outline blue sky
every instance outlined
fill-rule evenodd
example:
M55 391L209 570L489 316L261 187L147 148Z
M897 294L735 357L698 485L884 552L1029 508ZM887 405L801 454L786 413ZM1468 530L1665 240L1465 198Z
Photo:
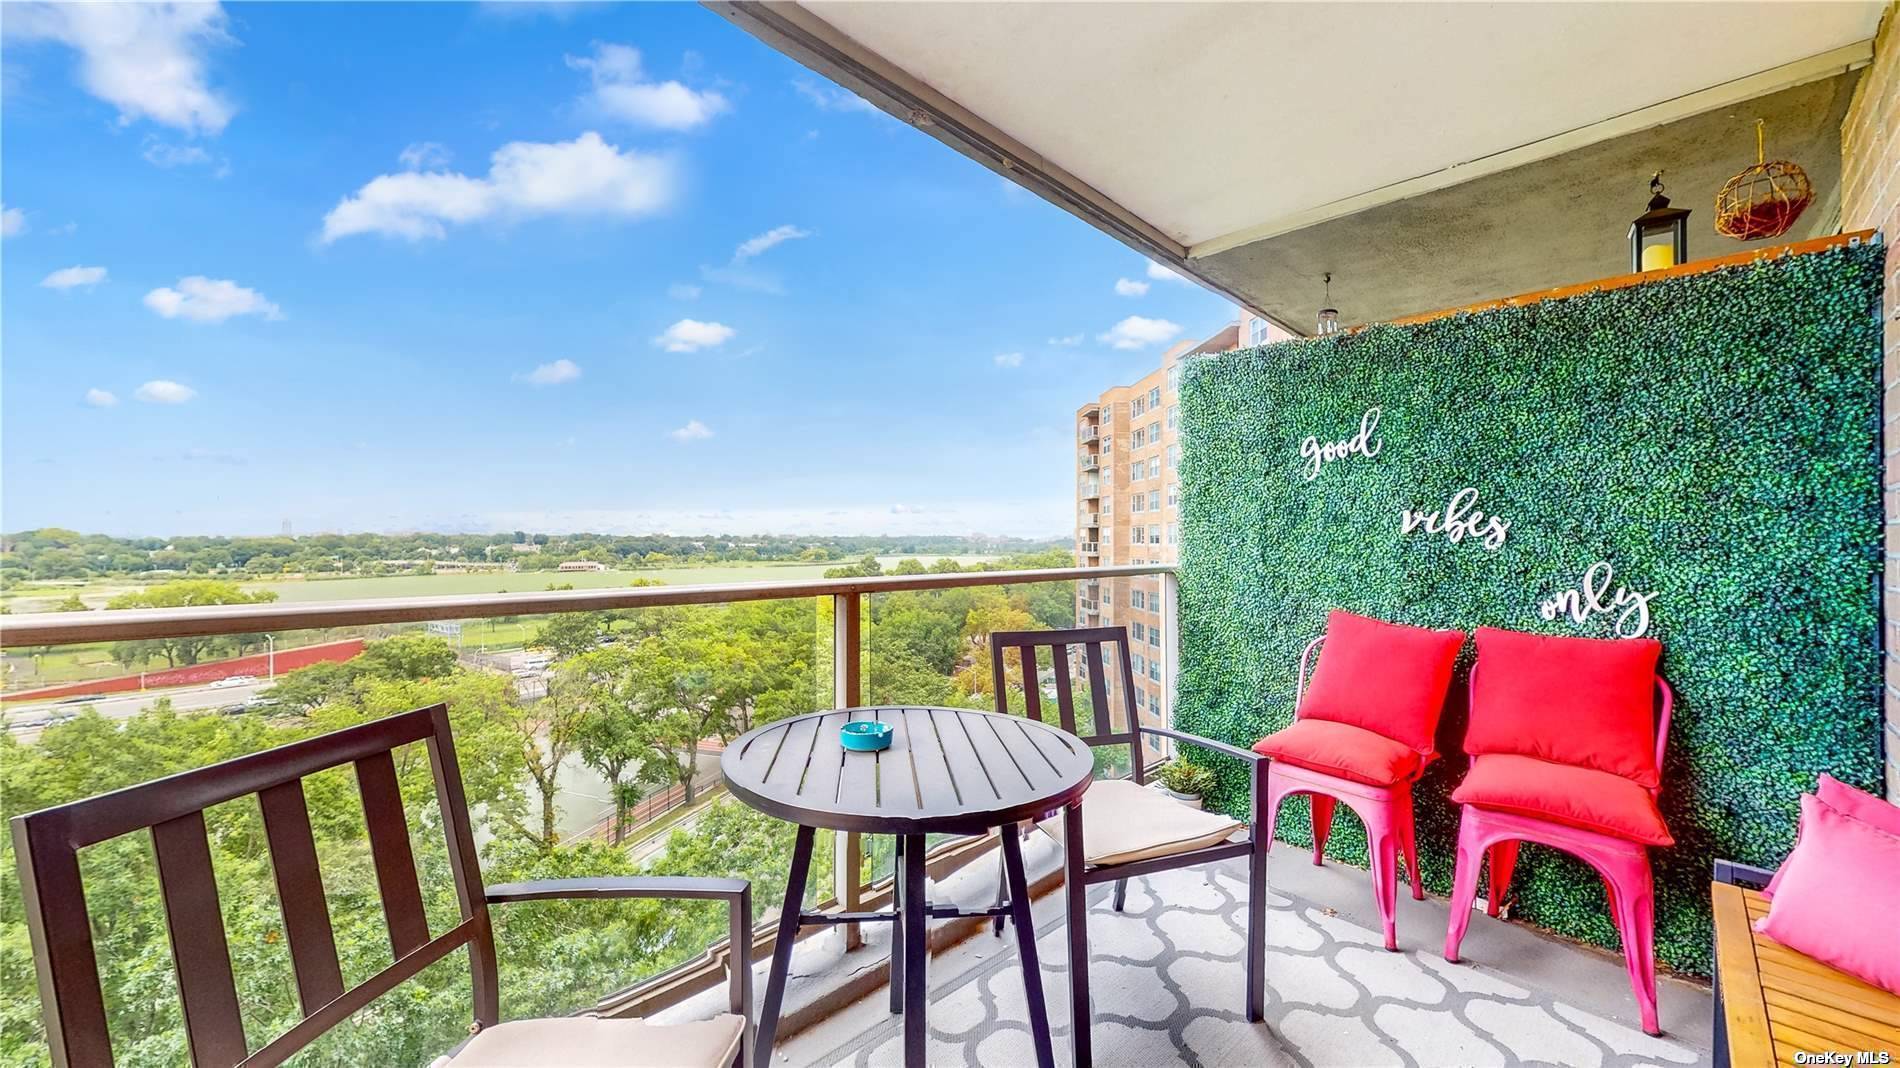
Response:
M1138 254L829 84L696 5L580 6L543 10L454 4L7 7L0 60L0 220L0 530L56 525L121 534L413 529L1062 534L1072 527L1073 409L1098 392L1156 367L1167 340L1209 334L1232 317L1232 305L1149 266Z

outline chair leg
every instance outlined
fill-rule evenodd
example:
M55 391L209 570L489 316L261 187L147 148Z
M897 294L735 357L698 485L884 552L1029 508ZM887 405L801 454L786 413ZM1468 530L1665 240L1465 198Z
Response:
M1092 1065L1091 1006L1089 991L1086 886L1084 878L1086 864L1083 852L1083 819L1080 801L1064 808L1065 894L1071 1010L1072 1068L1088 1068Z
M1251 1023L1264 1020L1265 996L1265 924L1268 852L1271 840L1260 838L1260 828L1256 824L1252 851L1249 856L1249 873L1247 898L1246 1019Z
M1115 882L1113 897L1113 910L1119 913L1124 911L1128 879L1120 879Z
M1368 821L1369 855L1375 900L1381 919L1386 950L1396 951L1396 897L1397 835L1381 814Z
M1487 893L1487 914L1493 918L1498 917L1510 885L1519 848L1519 842L1515 840L1504 840L1489 846L1489 885Z
M1317 866L1322 865L1325 845L1329 836L1335 807L1335 798L1315 793L1309 795L1310 802L1312 831L1314 844L1313 853L1313 864Z
M1653 939L1653 882L1646 855L1628 862L1607 862L1602 865L1610 894L1612 910L1623 946L1627 970L1640 1015L1642 1028L1647 1034L1660 1036L1655 975Z
M1396 830L1410 884L1413 900L1425 900L1422 871L1419 866L1415 835L1415 822L1413 805L1409 788L1399 793L1396 789L1393 802Z
M1448 926L1443 956L1448 962L1459 962L1459 948L1467 928L1476 894L1478 878L1483 858L1483 850L1470 818L1468 814L1461 819L1459 837L1455 858L1454 879Z

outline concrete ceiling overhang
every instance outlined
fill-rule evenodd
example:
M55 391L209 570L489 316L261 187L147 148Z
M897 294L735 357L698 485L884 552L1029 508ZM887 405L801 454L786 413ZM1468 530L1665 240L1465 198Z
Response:
M1723 146L1721 161L1684 162L1671 185L1683 206L1704 207L1715 188L1701 184L1710 169L1732 173L1752 161L1752 101L1821 82L1835 88L1793 102L1837 106L1842 75L1867 63L1882 0L1831 3L1013 3L707 0L707 6L795 59L1150 256L1296 331L1310 327L1312 298L1274 293L1312 263L1268 264L1277 241L1353 216L1460 188L1432 212L1468 207L1471 183L1713 114L1738 130L1698 129L1706 147ZM1795 130L1770 125L1774 145L1815 172L1839 163L1795 155ZM1636 171L1635 216L1654 152L1621 160ZM1554 190L1552 173L1516 181L1519 190ZM1782 110L1771 124L1797 118L1805 137L1819 119ZM1489 283L1467 276L1464 289Z

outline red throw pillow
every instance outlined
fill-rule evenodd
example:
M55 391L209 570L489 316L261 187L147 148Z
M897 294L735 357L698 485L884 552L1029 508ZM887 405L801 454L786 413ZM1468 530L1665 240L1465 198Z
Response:
M1434 733L1445 699L1455 661L1466 637L1462 631L1441 631L1380 621L1336 609L1329 614L1325 641L1320 648L1319 662L1296 715L1301 719L1327 720L1359 727L1395 740L1423 754L1435 752Z
M1900 837L1900 807L1871 794L1848 785L1824 773L1819 776L1816 794L1821 802L1847 817L1859 820L1889 834ZM1764 897L1772 901L1780 883L1785 863L1782 868L1777 870L1767 886L1762 892ZM1797 832L1797 849L1799 845L1799 832Z
M1900 994L1900 925L1892 921L1900 911L1900 838L1839 812L1811 795L1803 795L1799 843L1783 866L1784 875L1768 915L1757 922L1754 929L1789 948L1895 994Z
M1609 772L1654 789L1661 782L1655 759L1655 722L1656 666L1662 646L1654 639L1602 639L1544 636L1481 626L1476 632L1477 660L1473 672L1470 718L1464 745L1468 754L1514 754Z

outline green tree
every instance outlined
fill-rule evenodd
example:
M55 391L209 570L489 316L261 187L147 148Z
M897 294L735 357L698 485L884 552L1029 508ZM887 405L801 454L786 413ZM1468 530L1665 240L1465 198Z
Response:
M360 659L362 670L377 677L417 680L449 676L457 670L457 662L454 650L444 638L428 635L406 634L367 643Z
M52 610L56 612L83 612L90 609L77 594L71 594L54 605Z
M606 619L601 613L566 613L550 617L526 643L531 647L547 649L560 659L568 659L591 651L598 647L598 641L605 629Z
M625 650L609 648L589 653L562 665L563 686L578 686L586 689L585 710L575 726L574 743L583 763L606 779L614 800L613 841L616 846L623 841L629 807L643 794L634 773L647 750L640 727L641 712L630 686L629 655Z
M107 609L143 609L235 604L269 603L278 599L274 591L245 592L236 583L206 579L193 579L169 582L142 590L122 594L108 601ZM196 636L138 642L122 652L143 662L153 655L164 656L168 667L188 666L197 663L215 649L233 647L235 639L216 636Z

